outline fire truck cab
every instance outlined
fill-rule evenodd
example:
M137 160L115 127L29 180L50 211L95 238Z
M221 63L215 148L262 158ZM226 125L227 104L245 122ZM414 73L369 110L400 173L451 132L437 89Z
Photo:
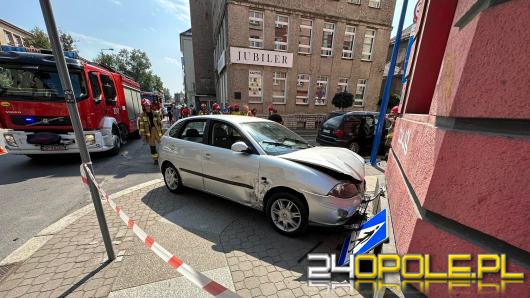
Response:
M30 156L45 154L74 153L79 152L76 143L54 58L50 51L30 49L18 47L2 46L0 53L0 146L4 146L10 154L24 154ZM66 59L85 136L85 141L90 152L112 151L117 154L129 135L138 135L137 120L141 112L140 87L138 83L111 69L85 60L77 56L77 52L65 52Z

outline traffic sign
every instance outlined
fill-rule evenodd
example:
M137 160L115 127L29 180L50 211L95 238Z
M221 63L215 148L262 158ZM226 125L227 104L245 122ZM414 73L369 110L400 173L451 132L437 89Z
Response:
M368 252L383 242L387 240L389 235L387 221L387 209L384 209L365 223L363 223L359 229L351 233L344 241L338 263L339 266L343 266L349 263L349 255L352 254L354 256Z

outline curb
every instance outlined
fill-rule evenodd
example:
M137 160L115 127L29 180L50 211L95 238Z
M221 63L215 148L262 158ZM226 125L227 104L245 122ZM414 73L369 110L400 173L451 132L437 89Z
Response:
M0 262L0 266L4 266L25 261L29 258L39 249L45 244L56 234L83 216L94 210L93 204L89 204L65 216L42 230L35 236L30 239L25 243L6 257ZM126 189L125 189L110 195L110 198L115 199L127 194L164 181L161 179L155 179Z

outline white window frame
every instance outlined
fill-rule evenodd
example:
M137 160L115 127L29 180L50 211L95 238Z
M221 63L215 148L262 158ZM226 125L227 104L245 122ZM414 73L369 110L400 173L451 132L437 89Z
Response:
M280 41L276 41L276 34L275 36L274 45L274 49L277 51L282 51L286 52L288 50L289 34L289 24L290 20L289 16L277 14L275 17L275 29L277 25L282 25L287 27L287 41L285 42ZM281 18L286 18L287 22L279 20Z
M350 44L351 50L345 50L343 44L342 57L342 58L347 59L353 59L355 46L355 38L356 28L355 26L347 25L345 31L345 37L343 38L350 37L350 35L352 39ZM348 31L348 29L351 29L351 31Z
M367 83L367 79L358 79L357 84L356 91L354 97L354 101L353 105L358 107L360 106L364 106L364 103L366 95ZM362 97L363 98L359 99L357 97L359 94L359 89L360 87L363 88Z
M264 14L262 11L250 10L249 11L249 30L257 30L261 31L261 38L253 38L249 36L249 47L251 48L255 48L262 49L263 47L263 38L264 18ZM260 29L252 27L251 26L250 22L252 22L253 21L259 22L261 23L261 27ZM261 15L261 17L255 16L257 15Z
M299 105L308 105L309 103L310 92L311 84L311 75L309 74L298 74L297 77L297 87L296 104ZM307 96L299 96L298 94L298 90L300 83L300 82L307 83ZM301 78L301 76L307 76L307 80L306 78ZM302 102L299 101L299 99L302 99Z
M248 92L249 103L262 103L263 101L263 71L261 70L254 70L250 69L249 72L248 87L250 90L250 87L251 79L255 77L256 78L259 76L251 76L251 74L252 72L257 73L259 73L260 83L261 86L259 87L261 88L259 100L256 99L259 97L253 96L251 98L249 89Z
M338 85L337 83L338 88L338 92L346 92L348 87L349 79L347 78L339 78Z
M317 103L318 98L316 90L315 93L315 106L325 106L327 103L326 99L327 99L329 83L329 76L326 76L322 75L320 76L319 76L316 82L316 84L317 90L320 85L325 83L326 88L325 89L325 95L321 100L324 102L322 103ZM326 78L326 80L322 80L322 78Z
M376 31L377 30L368 28L369 29L366 29L365 35L363 41L362 56L362 60L368 61L372 61L376 35ZM366 44L367 46L367 39L369 39L370 43L370 52L365 52L364 49ZM369 33L373 32L373 34L368 35L370 34Z
M353 4L359 5L361 4L361 0L348 0L348 3Z
M6 30L4 30L4 34L6 41L8 45L14 46L16 45L15 40L13 35L14 34Z
M368 0L368 6L372 8L377 8L378 10L381 6L381 0Z
M286 104L287 90L287 77L288 75L286 71L274 71L273 74L273 86L277 86L281 84L281 81L283 81L283 86L284 92L283 96L276 96L274 95L274 91L273 89L273 94L272 99L273 97L272 103L275 104ZM285 77L284 78L278 77L276 75L280 73L284 73ZM283 99L283 101L281 102L275 101L275 99Z
M321 52L321 56L325 57L329 57L333 56L333 49L335 37L335 25L334 23L324 22L322 39ZM331 47L324 47L324 32L331 32L332 36ZM333 26L333 29L325 28L326 24L329 24Z
M300 28L309 29L310 31L309 41L309 45L303 45L299 43L298 48L298 53L308 55L310 55L312 51L311 49L312 45L313 31L313 20L309 19L302 19L300 20L309 21L311 24L311 26L300 24ZM301 47L302 48L308 49L308 52L301 51Z

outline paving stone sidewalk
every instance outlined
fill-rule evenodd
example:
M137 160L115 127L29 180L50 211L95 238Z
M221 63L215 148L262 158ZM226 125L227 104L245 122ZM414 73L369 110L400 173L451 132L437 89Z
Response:
M179 195L172 194L160 183L132 192L116 199L117 204L140 226L168 250L199 271L244 297L325 297L360 296L359 292L349 287L341 287L333 290L309 285L307 281L307 262L305 257L308 252L338 253L347 231L340 228L324 228L310 227L304 236L297 238L286 237L274 232L261 212L215 197L189 190ZM152 253L127 227L108 206L104 205L106 217L117 257L115 261L106 264L106 255L95 213L91 211L54 236L28 259L10 271L9 275L0 281L0 297L165 297L208 297L207 293L203 292ZM363 296L372 295L368 290Z

